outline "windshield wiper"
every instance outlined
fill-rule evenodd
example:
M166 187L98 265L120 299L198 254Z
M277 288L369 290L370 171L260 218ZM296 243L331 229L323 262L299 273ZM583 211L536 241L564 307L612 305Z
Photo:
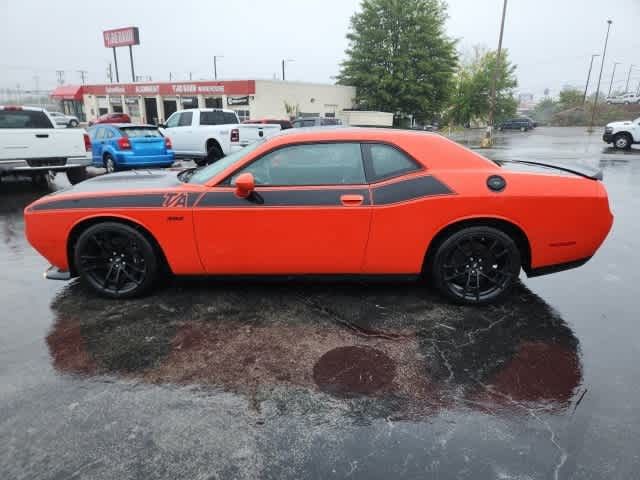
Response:
M189 183L190 180L193 175L198 171L204 168L206 166L200 166L196 167L191 167L184 170L178 173L178 179L184 183Z

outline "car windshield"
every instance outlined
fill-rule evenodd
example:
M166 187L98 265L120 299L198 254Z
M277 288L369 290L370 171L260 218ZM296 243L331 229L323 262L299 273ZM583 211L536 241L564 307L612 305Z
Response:
M263 145L266 140L259 140L244 148L229 155L205 167L198 169L186 180L190 183L203 184L230 166L239 161L262 145Z

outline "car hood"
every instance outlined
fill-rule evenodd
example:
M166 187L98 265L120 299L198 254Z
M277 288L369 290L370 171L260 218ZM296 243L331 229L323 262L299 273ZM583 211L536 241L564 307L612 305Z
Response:
M161 169L149 170L134 170L97 176L79 183L72 187L63 191L69 193L81 193L117 191L119 192L128 191L134 191L148 189L169 189L182 184L177 176L179 172L178 170L165 170Z
M607 124L606 127L617 128L618 128L630 126L634 123L631 121L615 121L617 122L612 122Z

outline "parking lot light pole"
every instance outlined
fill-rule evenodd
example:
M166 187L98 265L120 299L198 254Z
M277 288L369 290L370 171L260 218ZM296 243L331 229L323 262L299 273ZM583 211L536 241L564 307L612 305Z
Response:
M614 62L614 65L610 83L610 85L607 96L610 97L613 83L615 74L616 68L618 64L621 64L621 62Z
M608 25L603 50L602 59L599 77L592 112L590 124L587 132L593 132L593 126L597 109L597 104L598 100L602 76L604 63L605 63L606 53L608 41L612 20L607 20Z
M590 67L589 67L586 85L585 87L585 91L583 97L583 107L585 103L588 91L588 87L589 85L591 72L592 70L593 62L595 58L600 56L600 54L593 54L591 57Z
M625 91L625 93L628 93L629 85L630 80L631 72L635 65L631 64L629 68L626 84Z
M217 59L220 58L224 58L224 56L220 55L214 55L214 80L216 80L218 79L217 72Z
M283 59L282 62L282 80L285 81L285 64L288 62L292 62L295 60L291 59Z

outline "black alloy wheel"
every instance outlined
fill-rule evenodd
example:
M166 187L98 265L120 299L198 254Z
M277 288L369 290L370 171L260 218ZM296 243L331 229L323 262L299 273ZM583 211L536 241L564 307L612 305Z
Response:
M207 151L206 162L206 164L211 164L224 157L224 154L221 149L217 144L213 144Z
M484 304L494 302L507 293L518 277L521 265L521 257L515 242L503 232L491 227L468 227L454 233L443 241L437 249L432 266L432 274L435 286L446 296L459 303L470 304Z
M158 276L159 266L157 254L151 242L139 231L127 225L114 222L105 222L91 226L82 233L78 239L74 254L74 258L76 269L82 279L92 288L101 295L114 299L127 298L141 295L152 287Z

